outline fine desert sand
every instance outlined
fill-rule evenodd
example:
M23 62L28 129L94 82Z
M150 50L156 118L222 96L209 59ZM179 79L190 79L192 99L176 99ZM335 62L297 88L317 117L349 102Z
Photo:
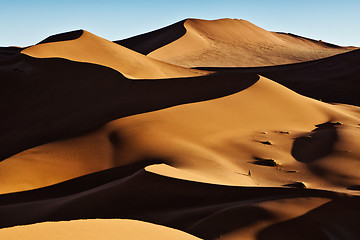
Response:
M273 239L360 239L360 234L357 221L360 214L360 97L360 49L356 47L343 47L291 34L269 32L244 20L232 19L207 20L187 19L164 28L127 39L112 42L84 30L57 34L26 48L0 48L1 103L0 136L0 176L0 239L228 239L268 240Z

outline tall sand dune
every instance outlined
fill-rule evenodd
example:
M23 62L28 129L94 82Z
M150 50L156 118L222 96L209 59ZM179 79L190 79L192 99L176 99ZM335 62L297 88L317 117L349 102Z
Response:
M131 48L136 51L147 53L151 51L148 55L154 58L177 65L189 67L249 67L275 65L299 62L312 60L330 56L355 49L354 47L342 47L290 34L271 32L265 30L245 20L233 19L208 20L192 19L185 20L161 30L150 32L147 38L145 34L117 42ZM177 30L177 36L182 36L169 44L169 40L163 37L163 32L171 32ZM187 32L182 37L183 29L178 26L182 23ZM160 47L159 41L163 40L163 45ZM152 42L154 38L157 42Z
M48 38L36 45L23 49L21 53L38 58L62 58L74 61L81 62L92 63L112 68L118 71L129 78L140 79L144 78L149 79L154 78L187 77L203 75L207 73L197 70L187 69L182 67L176 66L156 60L133 51L83 30L79 30L79 31L62 34Z

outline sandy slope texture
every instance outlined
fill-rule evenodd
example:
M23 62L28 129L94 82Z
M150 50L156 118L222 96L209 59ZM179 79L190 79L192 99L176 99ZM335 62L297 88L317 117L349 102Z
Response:
M305 38L290 34L270 32L263 29L245 20L229 19L212 20L188 19L183 23L186 29L186 33L178 39L170 43L165 38L163 46L149 53L148 56L177 65L189 67L249 67L275 65L299 62L322 58L348 51L355 49L354 47L341 47L323 42ZM151 41L142 37L145 46L148 45L148 49L152 49L151 45L154 45ZM132 39L135 43L140 40L135 37L127 40L127 45ZM133 44L134 50L138 49L137 44ZM181 34L181 28L177 28ZM158 42L155 45L159 46ZM159 31L158 35L161 36Z
M131 116L113 121L98 130L86 135L68 140L55 142L30 149L7 159L0 163L0 173L4 178L1 185L1 192L12 192L41 187L107 168L125 165L147 159L158 159L165 164L150 166L146 170L169 176L211 183L250 186L284 186L305 187L334 190L344 192L353 192L348 187L360 184L356 171L358 164L359 144L356 140L360 133L360 113L359 108L332 105L301 96L282 86L262 76L259 81L250 87L233 95L203 102L193 103L152 112ZM302 145L312 161L304 163L298 152L302 150Z
M146 79L157 78L186 77L204 75L206 72L184 68L176 66L156 60L138 53L95 35L83 30L79 30L80 34L76 39L68 38L69 34L66 34L64 39L60 36L54 37L35 45L22 50L21 53L38 58L64 58L74 61L92 63L109 67L115 69L129 78L148 78Z
M177 230L157 225L134 220L114 219L93 219L89 220L81 220L57 222L48 222L30 225L20 226L0 230L0 236L2 239L13 240L17 239L40 240L48 240L50 235L52 240L63 240L74 239L79 240L83 239L102 240L104 239L109 240L125 239L130 240L166 240L170 239L189 240L195 240L199 238L190 235Z

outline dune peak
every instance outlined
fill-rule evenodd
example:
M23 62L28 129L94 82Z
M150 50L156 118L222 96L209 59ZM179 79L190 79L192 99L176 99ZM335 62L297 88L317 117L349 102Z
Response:
M50 36L43 40L36 44L50 43L53 42L57 42L73 40L80 38L84 32L83 28L78 30L76 30L63 33L55 34Z

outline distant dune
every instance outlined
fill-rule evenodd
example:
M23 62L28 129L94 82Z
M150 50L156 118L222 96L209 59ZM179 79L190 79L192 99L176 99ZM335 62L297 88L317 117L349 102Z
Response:
M212 20L187 19L161 29L123 40L112 42L84 30L56 34L26 48L0 48L0 239L122 239L137 240L141 239L268 240L311 239L360 240L357 221L360 215L360 178L358 172L360 165L360 86L359 49L355 47L343 47L290 34L269 32L244 20L228 19Z
M265 30L245 20L231 19L223 19L210 21L197 19L188 19L163 29L117 42L140 52L145 53L154 58L177 65L189 67L250 67L274 65L292 63L317 59L356 49L353 47L340 47L335 45L290 34L271 32ZM177 31L178 39L169 43L168 39L164 38L165 32L172 32ZM183 34L183 28L179 27L182 23L187 32ZM159 45L159 41L163 41L163 45Z

